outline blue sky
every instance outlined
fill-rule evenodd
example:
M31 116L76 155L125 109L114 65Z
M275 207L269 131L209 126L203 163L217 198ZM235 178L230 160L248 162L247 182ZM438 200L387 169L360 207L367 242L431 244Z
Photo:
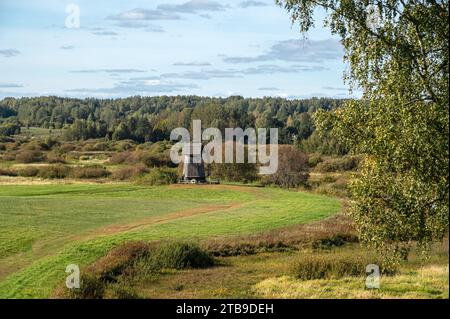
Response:
M241 95L247 97L278 96L290 98L299 98L315 96L347 97L349 92L341 77L347 65L343 62L343 51L338 41L321 23L322 12L315 12L318 19L317 26L307 34L306 40L300 33L297 26L291 24L289 15L272 0L228 0L224 1L200 0L139 1L91 0L66 1L48 0L0 0L0 97L50 95L109 98L137 95L185 95L220 96ZM65 10L69 4L76 4L80 11L80 28L67 28L66 23L69 13Z

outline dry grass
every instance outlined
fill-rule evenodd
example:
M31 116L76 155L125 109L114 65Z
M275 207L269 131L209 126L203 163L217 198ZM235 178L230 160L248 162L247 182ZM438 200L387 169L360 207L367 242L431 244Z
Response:
M296 298L327 299L332 298L345 299L396 298L449 298L449 291L448 238L441 243L433 245L429 258L424 261L414 248L408 260L401 263L397 274L388 276L382 275L380 281L380 289L365 289L365 283L366 275L355 276L348 276L337 278L302 280L290 275L283 274L265 279L253 286L252 290L255 295L262 298ZM367 253L362 247L339 248L334 252L343 256L350 254L358 255ZM309 255L313 256L312 252L304 252L292 260L294 265L300 259L305 259Z
M230 256L254 254L259 252L297 250L305 247L320 248L330 248L334 246L340 246L346 243L358 241L356 232L349 218L343 214L339 214L325 220L309 224L298 225L284 228L249 236L241 236L230 238L220 238L210 239L202 243L202 247L214 254L216 256Z
M24 177L20 177L0 176L0 185L66 185L77 184L82 185L105 184L118 184L114 181L102 180L79 180L70 178L53 180L49 179L35 178Z
M134 289L141 297L148 298L185 299L212 298L254 298L257 296L252 292L252 287L259 282L268 278L288 272L288 266L295 256L293 253L264 253L247 256L241 256L222 258L223 257L216 258L218 262L219 266L205 269L196 269L177 271L168 271L151 277L143 278L134 284Z
M328 280L318 280L302 281L289 276L285 276L270 278L260 282L253 287L254 293L260 297L264 298L313 299L356 299L389 298L444 298L449 299L449 279L448 272L449 270L448 265L432 265L404 274L393 276L382 276L380 282L380 289L365 289L365 277L347 278Z

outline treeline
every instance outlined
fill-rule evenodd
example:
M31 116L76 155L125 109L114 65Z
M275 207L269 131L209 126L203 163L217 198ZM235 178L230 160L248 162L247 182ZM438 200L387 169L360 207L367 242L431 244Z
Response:
M238 96L226 98L216 98L193 96L176 96L142 97L138 96L120 99L79 99L52 97L20 98L7 98L0 101L0 118L11 120L13 118L23 126L60 129L64 128L66 140L84 140L94 138L104 138L108 140L121 140L130 139L139 143L169 140L171 130L179 126L188 128L194 119L202 120L202 127L216 127L223 130L227 127L279 128L279 142L285 144L299 144L309 139L315 130L312 115L318 109L330 110L342 106L343 100L324 98L316 98L297 100L289 100L281 98L245 98ZM311 145L305 147L317 147Z

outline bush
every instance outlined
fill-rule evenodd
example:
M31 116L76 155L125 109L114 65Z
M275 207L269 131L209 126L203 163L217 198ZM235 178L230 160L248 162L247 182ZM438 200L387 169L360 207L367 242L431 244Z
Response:
M355 170L358 168L360 161L360 157L356 156L344 156L346 157L330 159L317 164L315 170L321 172L325 172L350 171Z
M7 152L3 154L2 159L4 161L14 161L16 157L16 153L14 152Z
M122 152L123 151L129 150L134 148L136 144L137 143L131 140L120 140L122 141L118 141L114 142L114 151Z
M122 164L126 162L129 158L130 156L130 152L120 152L118 153L114 153L110 158L108 161L108 163L113 165Z
M119 287L115 287L119 290L114 289L115 285L108 285L111 283L115 283L119 280L117 278L124 272L126 268L132 266L134 261L144 256L149 253L150 246L146 243L142 242L128 242L113 249L104 257L100 259L92 265L88 266L82 274L80 280L80 289L72 289L68 292L69 298L80 299L100 299L108 296L113 298L113 294L117 298L124 297L125 292L120 293ZM106 291L111 287L113 288L111 292Z
M128 166L120 168L112 172L111 177L116 180L124 180L131 179L136 177L141 176L146 173L148 173L148 169L145 165L141 164L138 164L134 166Z
M95 273L103 282L115 282L117 277L123 273L127 267L131 267L136 260L147 256L150 252L151 246L144 242L130 241L113 249L105 256L86 269L86 272Z
M18 171L18 175L24 177L34 177L38 175L39 173L39 169L35 167L29 166L24 168Z
M9 176L14 177L18 175L14 170L7 168L1 168L0 166L0 176Z
M108 146L107 143L103 142L98 142L96 143L88 143L83 147L83 151L87 152L98 151L106 151L108 150Z
M333 178L325 177L317 187L315 190L315 192L325 195L329 196L340 197L347 197L351 195L349 192L348 187L348 180L344 177L337 178Z
M132 164L141 163L146 165L149 167L173 166L173 164L170 159L170 157L165 154L152 154L148 151L142 150L136 150L134 151L127 151L113 154L109 160L109 164L125 164L123 163Z
M358 237L354 235L348 234L342 235L344 234L340 234L329 237L323 238L322 238L312 242L312 248L317 250L320 249L331 249L335 247L340 247L346 244L347 243L354 243L358 242Z
M81 179L99 178L103 178L107 177L110 173L107 169L101 166L97 165L92 165L90 166L80 166L72 168L70 173L71 177Z
M266 177L266 182L285 188L296 188L303 184L305 184L309 177L308 168L308 156L295 147L287 145L281 145L279 149L278 170L273 174Z
M366 255L360 255L350 252L332 252L321 254L317 253L304 255L291 266L291 273L297 278L303 280L326 279L337 279L349 276L366 276L366 265L373 264L382 265L375 257Z
M66 162L61 154L53 153L55 152L51 152L47 154L47 162L50 163L54 164L59 163L63 164Z
M176 183L176 182L178 178L176 169L164 167L162 168L155 168L151 169L150 173L147 174L143 176L137 180L137 183L141 185L165 185L169 184Z
M313 155L308 158L308 163L309 167L314 167L318 165L320 163L324 161L320 155Z
M44 156L42 152L37 150L22 150L16 155L15 160L20 163L33 163L40 162L44 160Z
M85 274L82 274L80 278L80 289L72 289L68 292L69 298L76 299L102 299L104 294L105 288L105 284L99 276L89 273Z
M213 258L196 244L179 242L173 242L171 243L163 244L156 248L149 257L148 262L153 269L162 269L166 268L173 269L201 268L205 268L213 266L214 262Z
M114 284L109 284L103 296L103 298L108 299L139 299L140 297L132 288L128 286L124 283L118 283Z
M61 149L63 153L68 153L75 150L76 148L76 146L70 143L65 143L60 146L60 150Z
M58 165L53 165L41 167L39 169L38 177L46 179L61 179L65 178L69 175L70 171L70 170L67 166L56 164Z
M156 155L147 154L146 156L142 158L142 162L149 167L151 167L172 166L173 164L169 157L163 154L154 154Z
M123 299L134 299L140 297L127 284L135 275L142 276L151 273L155 273L165 268L175 269L198 268L208 267L214 265L214 261L212 257L194 244L173 242L159 245L142 242L128 242L111 250L107 255L85 269L81 277L80 284L80 289L65 290L69 298L84 299L116 298Z
M250 183L256 181L258 178L258 172L257 165L253 163L212 163L206 167L206 170L211 172L211 178L223 180L230 182L235 182Z
M320 181L322 183L333 183L337 181L337 178L331 175L327 175L323 177Z

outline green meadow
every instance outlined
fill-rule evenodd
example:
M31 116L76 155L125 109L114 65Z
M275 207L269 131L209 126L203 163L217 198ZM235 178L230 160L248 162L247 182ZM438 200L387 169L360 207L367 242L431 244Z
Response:
M0 298L43 298L51 296L54 289L64 281L66 265L77 264L81 269L107 253L111 248L130 240L143 240L154 241L166 239L180 239L199 240L207 238L253 234L293 225L305 224L324 219L337 213L342 209L339 200L320 195L269 188L219 185L201 186L159 186L147 187L116 183L112 184L11 185L0 185Z

